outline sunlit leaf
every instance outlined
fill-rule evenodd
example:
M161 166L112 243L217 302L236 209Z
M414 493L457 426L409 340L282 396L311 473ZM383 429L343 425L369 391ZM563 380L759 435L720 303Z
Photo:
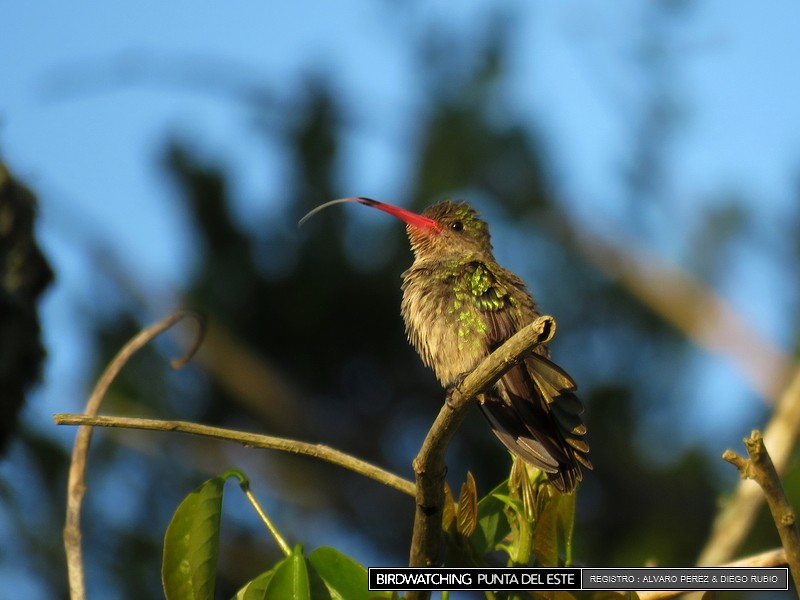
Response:
M392 592L369 592L368 587L368 574L367 569L352 559L333 548L327 547L319 547L308 556L308 563L315 574L323 581L331 600L367 600L371 598L392 598ZM318 600L315 594L314 600Z
M296 546L291 554L277 564L273 570L273 574L269 581L263 597L266 600L311 600L308 570L301 546Z
M257 576L242 587L237 593L233 600L264 600L266 597L266 591L275 571L280 562L275 567Z
M178 507L167 529L164 540L162 568L162 582L167 600L212 600L214 596L216 565L219 546L219 531L223 489L226 477L220 476L208 480L189 494Z
M516 495L495 494L496 498L504 503L505 508L504 512L510 529L509 533L502 544L498 544L498 548L504 550L509 556L508 566L526 565L530 559L532 548L532 528L531 521L527 518L522 500Z
M457 526L459 533L466 537L470 537L477 527L478 513L478 507L477 488L476 483L472 474L468 471L466 481L462 486L460 494L457 512Z
M537 566L552 567L558 566L559 552L558 522L560 501L563 495L555 492L550 492L549 486L539 488L537 499L536 518L533 531L533 552L536 558Z
M444 492L444 500L442 524L442 529L445 531L449 531L456 517L456 506L452 491L449 485L445 483Z
M482 555L493 551L511 531L507 518L504 512L506 505L498 496L508 494L508 480L502 482L481 500L478 504L478 525L470 539L476 551Z
M570 494L564 495L560 498L558 510L558 533L562 540L564 545L565 561L565 566L570 566L572 562L572 539L574 531L577 490Z

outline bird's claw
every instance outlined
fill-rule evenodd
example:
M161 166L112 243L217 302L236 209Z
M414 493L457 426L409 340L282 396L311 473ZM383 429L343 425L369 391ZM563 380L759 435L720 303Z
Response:
M457 376L450 384L447 388L445 403L452 411L455 407L452 401L453 396L459 389L465 378L469 375L470 371L465 371Z

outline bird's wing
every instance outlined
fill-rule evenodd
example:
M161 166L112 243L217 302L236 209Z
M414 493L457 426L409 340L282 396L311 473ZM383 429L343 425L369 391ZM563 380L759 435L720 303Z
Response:
M469 264L459 288L464 292L462 298L466 296L484 317L488 347L493 350L514 334L525 324L537 316L532 299L525 288L524 284L516 275L499 267L492 267L482 262L477 261Z
M582 477L577 461L590 469L591 464L586 455L590 449L584 439L586 428L581 417L583 405L575 394L576 386L571 377L562 369L543 355L547 353L546 348L540 348L525 359L523 363L510 370L498 383L482 405L482 410L500 440L513 452L531 464L550 474L550 479L561 491L570 491ZM510 337L536 315L532 301L520 279L506 271L502 279L511 285L503 285L489 268L481 265L476 267L476 278L481 277L492 285L474 286L473 291L474 302L484 315L488 347L493 350Z

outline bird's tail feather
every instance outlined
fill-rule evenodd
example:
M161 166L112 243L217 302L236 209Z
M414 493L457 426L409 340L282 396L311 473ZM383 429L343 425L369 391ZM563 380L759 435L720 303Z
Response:
M571 492L582 478L580 464L591 470L592 466L587 456L590 448L584 439L586 427L581 418L583 405L574 393L576 387L573 381L565 371L544 357L536 354L527 357L525 362L509 371L487 395L486 400L481 404L482 410L497 436L507 448L527 462L547 473L550 480L556 488L565 493Z

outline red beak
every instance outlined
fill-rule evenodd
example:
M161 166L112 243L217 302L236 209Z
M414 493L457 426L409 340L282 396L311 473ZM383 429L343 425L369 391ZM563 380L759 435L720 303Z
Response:
M347 202L357 202L383 211L390 214L412 226L421 229L430 231L437 234L441 232L441 227L435 220L393 205L381 202L365 197L349 197L330 201L319 206L309 212L299 221L298 225L301 225L312 216L321 210L335 204Z
M376 208L390 214L412 226L433 231L438 234L441 230L441 227L435 220L399 207L364 197L359 197L350 199L368 206Z

